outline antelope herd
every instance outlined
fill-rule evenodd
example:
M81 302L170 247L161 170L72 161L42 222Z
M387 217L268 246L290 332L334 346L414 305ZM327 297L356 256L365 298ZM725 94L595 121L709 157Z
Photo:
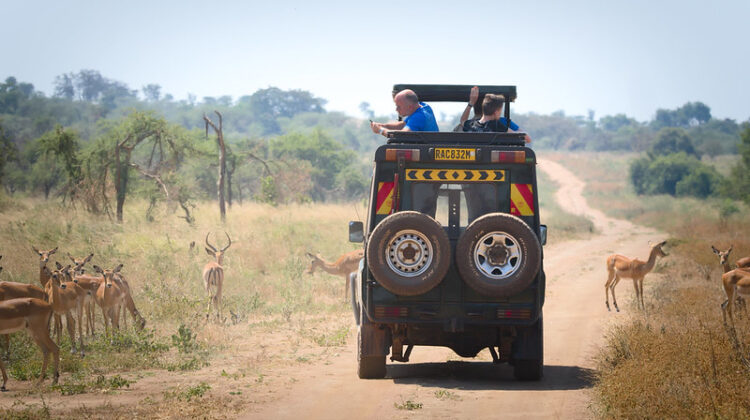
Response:
M125 325L128 311L136 327L142 330L146 322L136 308L128 282L121 273L123 263L110 270L92 265L97 275L86 274L85 266L94 256L93 252L82 259L66 254L73 264L65 266L56 261L54 271L46 266L58 248L42 251L32 247L39 257L39 286L23 283L0 281L0 334L5 335L6 359L11 356L8 334L25 329L43 352L43 364L40 382L45 379L50 352L53 358L54 372L53 383L57 383L59 376L59 346L62 333L62 318L65 318L71 345L71 354L76 352L76 325L80 356L84 358L83 331L83 318L86 318L86 335L95 336L95 306L101 307L105 326L105 336L109 336L111 327L119 330L121 318ZM619 312L615 294L615 287L623 277L633 279L636 303L644 309L643 278L654 268L657 258L669 256L662 248L666 245L666 240L652 245L646 261L617 254L610 255L606 261L608 276L605 285L605 305L610 310L609 295L611 291L614 309ZM750 257L739 258L734 269L728 261L732 246L723 252L712 245L711 249L719 258L719 263L723 267L722 284L726 299L721 305L725 324L728 313L730 321L734 323L734 306L745 308L744 297L750 296ZM220 249L210 243L208 233L205 238L206 252L214 258L203 267L204 286L208 295L207 319L213 306L217 317L221 320L221 303L224 278L223 257L232 242L226 231L227 245ZM349 290L350 274L357 271L364 250L355 250L342 255L334 262L328 262L318 254L306 253L311 262L306 271L312 275L317 269L345 278L346 290ZM6 391L7 375L5 365L0 358L3 381L0 391ZM53 333L57 338L57 343L51 339L50 328L54 317Z
M661 249L667 242L663 241L652 246L647 261L632 259L618 254L610 255L607 259L606 264L608 275L605 285L605 305L610 310L609 295L611 291L614 308L619 312L614 290L621 278L632 278L636 294L636 302L644 309L643 296L643 278L654 268L657 257L663 257L668 255ZM723 290L726 298L721 305L723 319L725 324L727 323L727 313L731 323L734 324L734 312L736 306L746 312L745 298L750 296L750 256L741 258L736 261L734 268L729 264L729 256L733 248L732 244L728 249L722 251L711 245L711 251L719 257L719 262L723 269L723 273L721 277Z
M119 329L120 311L130 311L138 328L145 327L145 320L137 311L127 282L120 272L122 264L111 270L106 270L94 265L94 269L102 276L86 276L84 266L94 257L93 253L79 260L68 254L74 266L69 265L65 266L56 261L54 271L47 267L51 256L56 253L58 248L42 251L33 246L31 247L39 256L39 280L41 287L30 284L6 281L0 281L0 334L5 335L6 358L10 358L10 346L8 334L25 329L43 352L43 364L40 382L44 380L50 352L53 357L55 384L59 377L59 347L62 334L62 318L65 318L71 345L71 353L80 352L80 356L84 358L83 329L83 317L86 316L86 334L95 335L95 304L101 307L105 324L105 335L109 336L109 324ZM2 391L6 391L7 375L4 363L0 359L0 367L3 377ZM57 336L56 342L51 339L52 334ZM50 325L54 317L55 323ZM49 334L52 326L53 333Z

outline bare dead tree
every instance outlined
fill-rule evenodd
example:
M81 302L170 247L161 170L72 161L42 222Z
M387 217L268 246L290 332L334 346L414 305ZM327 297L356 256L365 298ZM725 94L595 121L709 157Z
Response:
M217 136L217 141L219 148L219 170L217 186L218 186L218 194L220 213L222 222L225 222L226 216L226 212L224 196L224 177L226 173L226 166L225 157L226 149L223 137L222 116L217 110L213 111L216 113L219 119L219 124L217 128L213 121L204 114L203 118L205 122L206 136L208 135L208 129L209 125L213 129Z
M167 185L163 180L159 173L152 173L145 170L135 163L130 163L130 166L134 168L144 176L155 181L160 186L164 193L167 203L171 202L176 196L176 200L185 213L185 216L178 216L184 219L191 225L195 220L190 212L188 200L178 193L176 194L171 194Z
M227 204L231 210L233 198L232 181L233 175L236 169L237 158L233 151L232 151L230 147L229 154L229 164L226 170L227 182Z

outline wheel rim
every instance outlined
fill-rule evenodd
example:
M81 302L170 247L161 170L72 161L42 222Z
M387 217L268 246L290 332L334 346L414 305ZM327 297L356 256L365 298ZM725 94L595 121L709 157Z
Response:
M473 255L476 266L484 275L492 279L504 279L509 277L515 273L520 267L522 262L522 255L519 243L514 237L504 232L491 232L482 237L476 244Z
M405 230L397 233L391 240L386 248L386 260L390 269L402 276L407 277L414 277L419 275L426 271L433 259L433 251L432 246L425 236L420 232L413 230Z

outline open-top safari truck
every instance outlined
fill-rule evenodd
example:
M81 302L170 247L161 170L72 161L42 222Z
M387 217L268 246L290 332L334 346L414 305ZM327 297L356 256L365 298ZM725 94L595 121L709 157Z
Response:
M350 241L364 243L365 254L358 271L352 274L351 299L358 328L358 373L361 378L383 378L386 373L386 356L390 353L390 361L407 362L414 346L446 346L462 357L473 357L487 347L496 363L509 362L519 380L538 380L543 374L543 342L542 309L545 291L542 247L546 240L546 226L540 224L535 153L524 144L525 133L513 132L495 133L429 132L391 131L385 145L376 150L366 223L350 222ZM423 102L449 101L468 101L471 86L447 85L394 85L394 93L411 88ZM516 86L480 86L479 104L486 93L502 94L506 97L505 118L510 121L509 105L516 97Z

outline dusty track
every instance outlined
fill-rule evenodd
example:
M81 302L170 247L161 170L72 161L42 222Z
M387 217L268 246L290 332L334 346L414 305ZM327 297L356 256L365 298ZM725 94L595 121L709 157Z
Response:
M568 211L589 217L601 233L586 240L565 242L546 247L544 265L548 280L545 311L545 376L540 382L519 382L514 380L509 365L493 365L486 349L474 360L461 359L448 349L416 347L408 364L388 364L387 377L383 380L361 380L357 378L354 341L327 365L312 366L297 374L298 381L279 400L257 407L239 417L248 419L287 418L368 418L375 419L392 417L449 418L588 418L594 416L589 407L591 379L596 351L603 343L603 333L608 324L622 318L625 314L606 311L604 303L605 257L614 252L641 258L647 257L648 241L664 240L663 234L625 221L612 219L589 207L582 195L584 184L569 171L555 162L539 159L539 168L560 185L555 199ZM625 279L617 289L623 313L632 310L632 285ZM422 403L422 408L411 411L395 408L408 402ZM649 286L659 275L651 274L646 281L645 290L648 298Z

